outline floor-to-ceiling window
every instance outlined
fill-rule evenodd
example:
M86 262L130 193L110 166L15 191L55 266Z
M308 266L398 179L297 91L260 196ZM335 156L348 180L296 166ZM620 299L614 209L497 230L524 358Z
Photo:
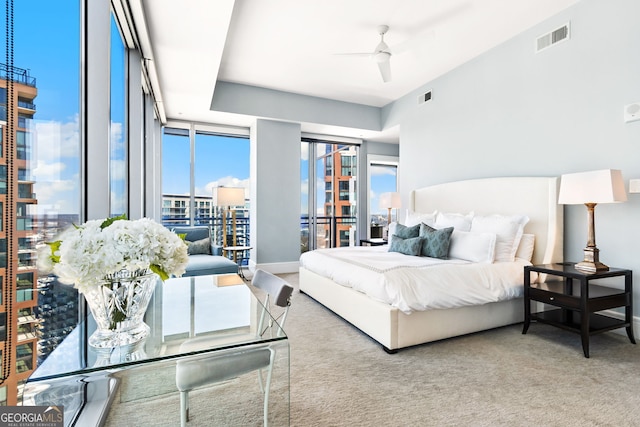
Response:
M116 216L128 213L127 176L126 116L127 112L126 93L126 78L127 74L126 59L126 49L121 32L113 12L111 16L110 37L110 100L109 104L110 118L110 169L110 216Z
M73 288L39 277L36 268L36 246L55 237L59 231L80 220L80 94L80 1L54 1L4 0L0 33L7 37L2 44L6 48L0 59L0 120L2 146L0 152L2 226L0 230L0 245L4 254L0 267L0 280L2 296L0 300L0 328L4 332L0 338L1 369L0 376L0 402L15 406L19 401L19 390L22 383L77 323L77 294ZM62 287L70 293L60 293Z
M195 137L194 178L195 193L206 196L205 200L198 200L194 207L198 216L202 218L203 223L213 224L213 234L220 245L224 242L229 246L250 246L250 223L249 210L250 206L249 183L249 152L250 148L249 139L245 136L223 135L203 130L197 130ZM229 207L230 214L225 214L222 206L217 206L213 203L212 196L214 187L225 187L242 188L244 192L244 204ZM247 254L239 254L243 260L249 259ZM223 213L228 221L221 222Z
M250 245L249 226L249 140L246 132L239 130L239 134L226 134L194 126L176 127L164 127L162 151L162 220L165 225L210 225L217 243L222 244L222 232L232 234L227 228L235 225L230 223L229 208L233 210L235 224L237 244ZM237 206L215 206L213 199L213 191L214 187L234 187L244 189L244 203ZM222 228L223 207L227 220Z
M357 217L357 173L359 161L359 146L355 144L347 144L304 138L302 142L302 157L301 161L302 181L306 180L306 187L302 191L302 201L307 203L307 207L302 207L301 220L301 251L323 248L348 246L355 244Z
M163 224L167 226L184 225L191 225L191 214L190 210L191 198L191 147L189 133L189 129L171 128L165 128L162 141L162 172L162 218Z
M397 159L384 159L385 156L370 156L368 169L369 181L369 238L384 238L384 231L388 225L389 215L388 208L380 204L381 195L385 193L394 192L398 191L397 171L398 167ZM398 209L392 209L390 213L391 215L391 221L398 221L397 215Z
M140 132L137 138L128 138L132 118L140 130L159 128L152 112L153 104L146 99L144 112L141 100L143 91L149 97L148 79L142 79L142 58L123 13L126 8L125 0L4 0L0 22L5 49L0 64L0 249L0 404L15 405L19 400L20 386L78 324L81 300L72 286L58 283L54 276L42 277L36 270L36 247L55 238L60 231L89 219L124 213L135 203L138 214L145 214L142 196L132 202L130 192L132 184L143 185L143 179L129 180L131 169L144 170L148 166L141 161L132 167L129 149L134 146L139 157L144 151L144 142L154 140ZM131 104L132 94L140 101ZM87 191L96 187L101 191Z

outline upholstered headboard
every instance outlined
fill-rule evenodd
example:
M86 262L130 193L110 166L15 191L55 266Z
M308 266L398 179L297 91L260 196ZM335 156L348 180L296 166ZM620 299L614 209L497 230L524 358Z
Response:
M460 181L430 186L412 191L410 197L410 209L415 212L431 212L435 211L467 213L471 211L479 215L501 214L506 215L516 215L525 214L531 219L524 229L524 233L530 233L536 236L532 263L541 264L561 261L563 256L563 207L557 203L557 194L560 181L558 177L507 177L505 178L490 178Z

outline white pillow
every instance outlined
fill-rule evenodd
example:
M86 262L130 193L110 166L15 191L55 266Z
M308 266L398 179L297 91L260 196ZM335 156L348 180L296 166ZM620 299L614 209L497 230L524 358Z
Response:
M393 221L395 222L391 222L388 226L388 234L387 239L390 240L391 240L391 236L393 236L396 232L396 230L397 222Z
M435 226L437 229L450 227L454 227L455 230L462 231L470 231L473 217L475 213L471 212L467 214L455 213L446 213L438 212L436 217Z
M496 240L496 233L474 232L461 231L454 229L451 237L449 249L449 258L455 258L480 263L492 263L494 259Z
M414 212L407 210L406 216L404 224L409 227L424 223L434 228L437 211L435 211L432 213L420 213Z
M522 234L522 236L518 248L516 252L515 257L529 261L531 261L534 250L535 240L535 235L531 234Z
M528 216L520 215L515 215L507 216L495 214L487 216L475 216L472 222L471 231L476 232L488 232L496 234L496 243L494 260L498 262L503 261L510 262L514 261L516 252L522 236L524 226L529 220Z

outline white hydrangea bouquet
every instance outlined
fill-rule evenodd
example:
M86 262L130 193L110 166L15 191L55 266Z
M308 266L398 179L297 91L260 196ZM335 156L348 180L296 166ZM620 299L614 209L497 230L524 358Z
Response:
M40 249L38 260L38 269L45 274L54 273L60 282L73 285L82 293L86 293L93 287L104 284L106 277L124 270L137 271L148 269L157 274L164 281L172 275L178 277L184 274L188 259L187 246L182 237L154 221L148 218L129 220L123 215L103 220L91 220L80 226L73 226L62 232L56 241L48 243Z

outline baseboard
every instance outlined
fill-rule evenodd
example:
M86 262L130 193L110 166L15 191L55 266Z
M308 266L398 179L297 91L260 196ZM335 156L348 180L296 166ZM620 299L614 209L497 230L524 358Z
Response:
M624 314L613 310L605 310L598 313L617 319L624 320ZM634 333L635 337L639 336L638 334L640 330L640 317L634 316L632 320ZM619 328L611 331L612 332L622 335L627 336L625 328Z
M292 262L270 263L264 263L256 264L253 260L249 260L249 270L253 272L258 268L274 274L295 273L299 271L299 262L297 261Z

